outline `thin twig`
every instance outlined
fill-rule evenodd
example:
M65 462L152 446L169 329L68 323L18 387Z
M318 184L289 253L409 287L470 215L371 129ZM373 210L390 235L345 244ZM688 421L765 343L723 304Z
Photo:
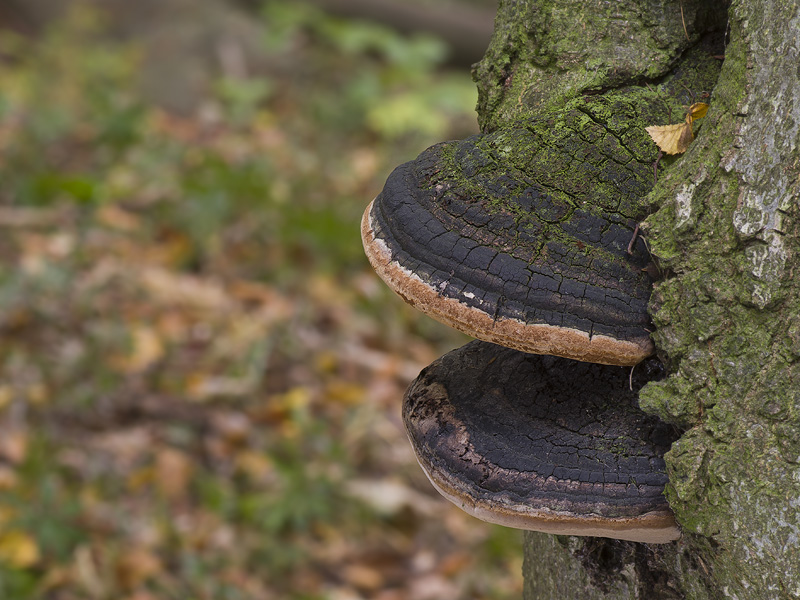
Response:
M637 223L634 230L633 234L627 248L627 253L630 255L634 254L633 253L633 247L638 235L640 226L639 227L639 223Z
M686 37L687 40L690 40L690 38L687 30L685 20L684 18L683 5L681 1L680 6L682 22L684 30Z
M654 185L657 184L657 171L659 162L663 155L663 151L659 151L659 154L658 154L653 166L654 172Z

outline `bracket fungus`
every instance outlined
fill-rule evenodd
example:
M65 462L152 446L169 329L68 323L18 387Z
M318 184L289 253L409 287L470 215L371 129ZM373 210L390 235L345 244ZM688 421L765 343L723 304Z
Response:
M621 93L578 98L556 113L518 122L517 127L434 146L392 172L382 191L366 210L362 222L362 241L373 268L395 292L422 311L474 337L528 352L550 354L603 364L634 365L652 353L647 308L651 286L647 268L650 259L643 240L638 240L631 254L627 251L635 226L645 213L642 200L652 185L652 165L657 153L643 127L632 126L636 116L651 105L644 92L629 97Z
M677 539L681 535L663 493L667 478L663 456L677 436L673 428L639 410L635 393L628 388L628 370L611 366L584 363L556 357L527 354L477 340L444 356L425 369L406 391L402 417L421 467L440 493L473 516L492 523L558 534L596 536L660 544ZM635 389L643 386L646 377L635 377Z
M720 69L708 47L698 47L685 56L656 89L638 86L585 95L502 128L463 140L438 144L394 170L361 219L361 237L371 265L392 289L418 309L480 340L448 354L425 369L407 391L404 402L404 422L421 466L438 490L473 516L504 525L554 533L609 537L657 544L677 539L681 534L662 492L667 481L663 455L676 438L674 430L638 409L636 392L628 389L628 372L618 366L638 364L655 351L649 335L650 258L645 243L633 233L648 211L646 200L657 166L657 150L644 127L666 115L665 95L675 105L686 89L711 89ZM638 376L636 389L646 382Z

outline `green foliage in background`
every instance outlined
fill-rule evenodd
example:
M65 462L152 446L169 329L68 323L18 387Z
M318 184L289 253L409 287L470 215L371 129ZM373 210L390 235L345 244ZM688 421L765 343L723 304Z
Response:
M269 2L263 16L264 52L273 68L248 79L221 76L195 115L173 115L146 101L136 85L147 66L140 48L110 39L103 16L81 9L33 40L6 33L0 36L0 254L0 372L0 597L11 600L33 598L369 598L388 588L397 598L414 597L415 579L446 587L451 598L518 596L519 550L514 532L477 526L435 503L408 450L397 416L401 391L416 371L462 338L402 305L368 271L357 231L361 213L391 169L433 143L474 132L475 90L467 75L443 71L446 49L436 39L404 36L372 24L335 19L296 2ZM391 492L376 496L368 491L383 485Z
M137 71L144 68L135 46L123 46L104 39L102 19L92 12L79 11L68 25L57 28L34 45L8 34L3 37L3 52L9 61L1 79L0 116L9 127L3 138L5 149L0 175L7 184L1 192L8 202L20 205L47 205L65 200L88 204L138 200L160 205L165 222L191 237L197 247L214 246L244 210L259 219L258 232L276 246L325 258L325 268L351 267L360 260L348 238L334 231L350 225L363 200L341 196L350 191L340 181L352 175L352 150L360 145L374 152L378 168L413 156L426 145L441 140L456 119L470 119L476 96L470 79L438 70L447 53L440 41L423 35L409 39L377 25L335 19L299 3L269 3L265 11L265 47L277 60L293 60L291 77L281 73L250 79L220 79L216 97L207 98L209 118L245 137L259 130L282 137L273 152L237 152L237 148L199 148L148 131L153 111L144 105L135 87Z

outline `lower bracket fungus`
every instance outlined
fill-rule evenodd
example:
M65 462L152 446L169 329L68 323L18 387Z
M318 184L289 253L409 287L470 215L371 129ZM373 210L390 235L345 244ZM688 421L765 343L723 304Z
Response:
M666 543L681 536L663 493L667 478L663 456L677 436L675 429L638 409L636 394L628 388L628 369L578 362L563 358L527 354L478 340L443 356L424 370L404 395L403 418L420 465L439 492L471 515L496 524L557 534L596 536L650 543ZM642 387L648 377L634 376L634 390Z

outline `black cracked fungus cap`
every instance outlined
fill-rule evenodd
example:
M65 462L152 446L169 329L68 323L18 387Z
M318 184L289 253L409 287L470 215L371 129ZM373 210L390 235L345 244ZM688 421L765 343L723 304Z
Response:
M651 378L646 363L635 370L632 392L629 388L629 369L579 362L557 357L528 354L477 340L442 357L423 370L406 392L403 407L403 420L420 465L439 492L467 512L486 521L512 527L561 534L597 536L651 543L665 543L681 536L663 492L667 479L663 455L678 436L672 427L642 412L637 405L637 391Z
M647 270L650 260L646 245L639 237L628 252L637 222L646 215L641 203L652 185L656 150L643 130L626 124L642 107L622 94L579 98L554 115L521 122L517 128L435 145L395 170L363 216L362 237L369 262L392 289L421 311L475 337L525 351L606 364L633 365L653 353L647 307L652 284Z
M557 109L522 119L515 124L463 140L434 145L416 159L397 167L363 215L361 230L365 251L374 269L398 295L427 314L475 337L524 351L612 365L633 365L653 353L647 306L651 289L649 252L640 237L627 252L636 224L648 215L645 199L653 183L657 149L644 127L669 121L669 111L691 103L691 94L712 89L721 67L714 57L724 39L712 33L680 59L673 72L651 86L634 86L573 99Z

